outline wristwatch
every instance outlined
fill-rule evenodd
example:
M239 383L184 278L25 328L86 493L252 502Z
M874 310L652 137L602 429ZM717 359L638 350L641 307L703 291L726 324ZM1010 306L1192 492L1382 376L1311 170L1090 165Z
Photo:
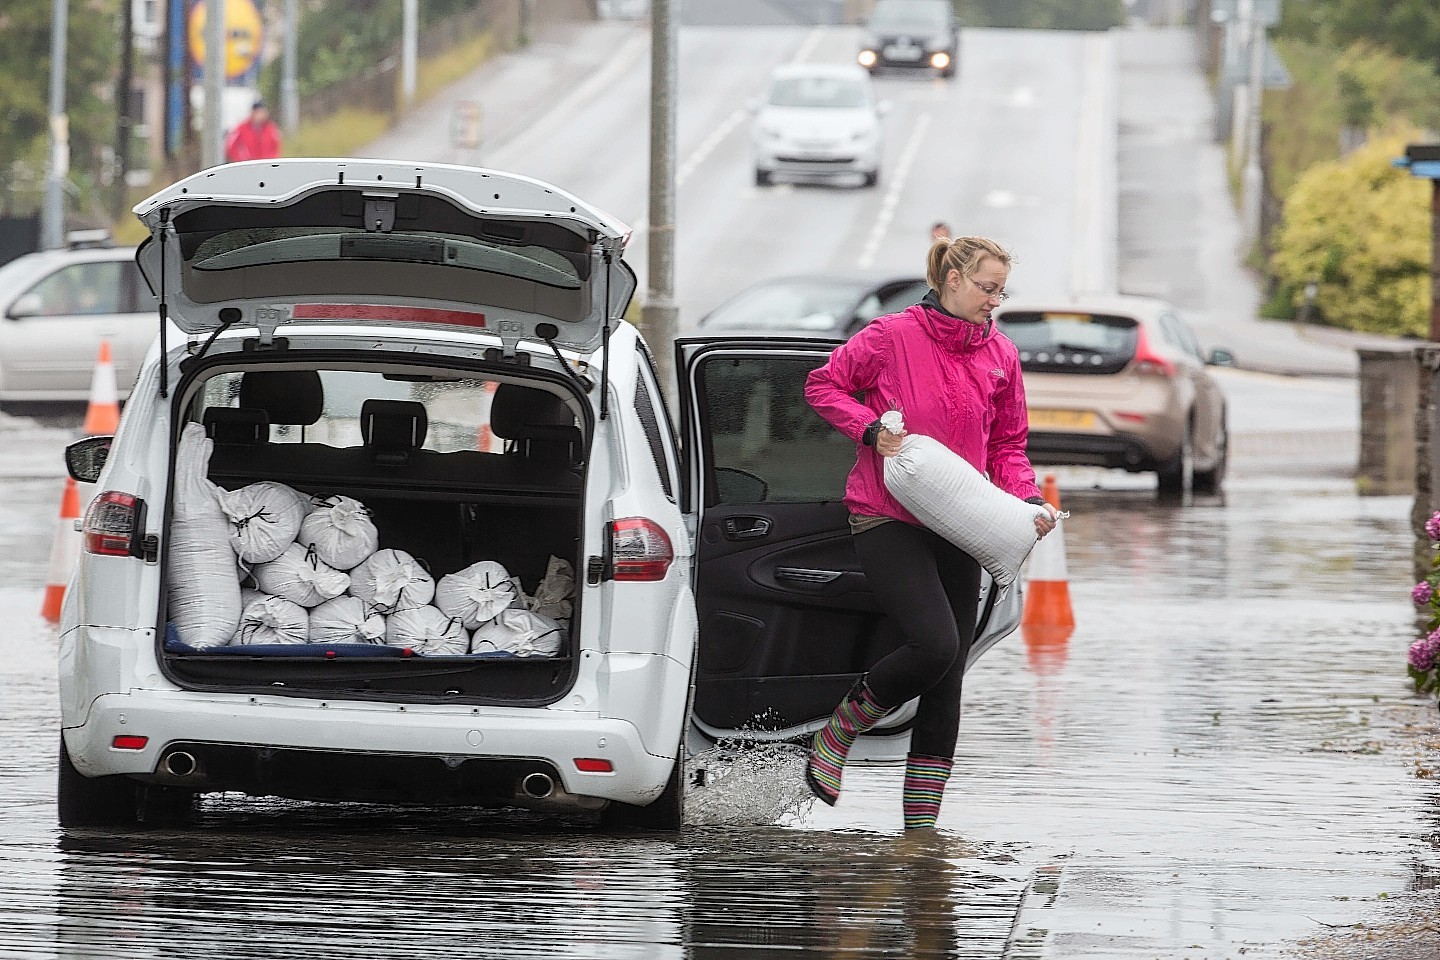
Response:
M881 428L881 421L877 418L865 428L862 437L863 444L874 447L878 437L878 433Z

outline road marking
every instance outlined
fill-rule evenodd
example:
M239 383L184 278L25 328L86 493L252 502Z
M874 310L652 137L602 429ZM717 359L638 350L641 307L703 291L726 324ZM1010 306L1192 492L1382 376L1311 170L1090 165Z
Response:
M932 119L932 114L927 110L919 116L894 172L890 174L889 187L883 199L874 224L856 264L858 269L867 270L872 267L882 241L889 228L907 179Z
M815 26L801 43L792 57L791 64L797 64L804 63L819 44L827 32L825 26Z
M719 125L711 133L690 155L677 171L676 184L677 188L682 185L731 132L744 122L749 115L749 111L742 108L736 110Z

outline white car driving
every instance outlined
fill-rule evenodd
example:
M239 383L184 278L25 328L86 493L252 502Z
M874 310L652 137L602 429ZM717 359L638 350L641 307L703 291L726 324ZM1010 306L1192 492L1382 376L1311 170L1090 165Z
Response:
M856 178L867 188L879 182L883 146L882 116L890 107L878 99L869 73L855 65L796 64L779 67L772 73L764 99L753 106L752 147L756 186L769 186L778 175L806 179Z

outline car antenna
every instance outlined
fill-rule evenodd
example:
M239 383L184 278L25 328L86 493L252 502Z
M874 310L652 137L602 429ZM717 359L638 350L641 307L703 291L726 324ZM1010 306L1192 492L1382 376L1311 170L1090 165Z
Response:
M159 317L160 379L160 398L168 398L168 358L167 337L168 315L167 290L167 241L169 229L169 207L162 207L160 211L160 278L158 312Z

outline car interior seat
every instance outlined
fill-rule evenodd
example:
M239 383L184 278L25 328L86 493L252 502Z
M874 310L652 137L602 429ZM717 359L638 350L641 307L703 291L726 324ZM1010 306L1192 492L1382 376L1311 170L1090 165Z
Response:
M496 390L491 407L490 420L492 432L507 442L507 454L525 459L531 463L567 467L577 465L582 460L582 434L571 411L560 397L548 391L511 384L501 384Z

